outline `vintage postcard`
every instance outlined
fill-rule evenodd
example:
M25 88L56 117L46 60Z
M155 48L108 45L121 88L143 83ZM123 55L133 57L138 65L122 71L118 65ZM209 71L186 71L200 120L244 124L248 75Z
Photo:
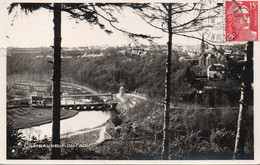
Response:
M178 1L174 0L164 1L97 1L93 0L83 1L11 1L1 1L1 23L0 54L2 70L1 107L2 136L1 141L1 163L9 164L32 163L67 163L71 163L120 164L194 164L238 164L259 164L259 136L256 131L259 127L258 97L259 69L257 65L260 61L258 54L260 50L259 35L259 2L255 0L210 0Z

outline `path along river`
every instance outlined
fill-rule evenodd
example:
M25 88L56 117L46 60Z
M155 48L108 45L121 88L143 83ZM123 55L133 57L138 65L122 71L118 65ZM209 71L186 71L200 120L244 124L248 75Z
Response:
M61 120L60 125L60 132L61 138L67 136L80 134L94 129L94 130L99 126L103 124L111 117L112 113L113 112L107 111L80 111L76 116L69 118ZM34 136L38 139L42 139L46 137L51 139L52 133L52 123L47 123L49 124L44 124L39 126L35 126L30 128L26 128L21 130L22 131L25 138L26 139L31 140L32 136ZM97 92L94 91L88 88L83 86L70 83L67 83L63 82L62 84L67 86L67 88L79 88L79 89L88 91L88 92L96 94ZM61 104L64 101L68 104L71 103L75 103L75 100L66 100L61 100ZM96 129L101 129L104 127L100 127Z
M109 111L80 111L76 116L66 119L61 120L61 126L60 130L61 138L66 136L75 135L83 133L94 130L99 129L104 132L104 126L102 127L98 127L105 123L111 117L113 112ZM31 140L32 136L34 136L38 139L42 139L46 137L51 139L52 133L52 123L47 123L49 124L45 124L38 126L36 126L29 128L22 129L23 135L24 135L26 139ZM130 103L125 97L121 97L121 96L117 94L116 97L120 104L125 105L129 104L130 106L131 107L135 105L135 101L132 100L131 105ZM69 83L66 83L66 85L71 85L82 88L89 91L91 93L95 93L97 92L93 91L86 87ZM67 100L66 103L70 102L74 102L76 100ZM124 109L128 109L128 106L124 108ZM137 96L133 96L131 97L135 97Z
M104 125L102 128L101 125L104 124L112 115L113 111L80 111L76 116L66 119L61 120L61 126L60 130L61 138L73 135L75 135L99 129L104 131ZM38 139L42 139L46 137L51 139L52 133L52 123L47 123L49 124L45 124L38 126L36 126L29 128L22 129L23 134L27 140L31 140L32 136L34 136ZM116 95L117 100L119 100L119 104L130 105L130 107L134 107L135 103L134 101L127 103L122 103L127 101L127 99L123 98L119 95ZM71 100L70 100L70 102L75 102ZM126 109L128 109L127 106ZM68 99L67 102L68 104Z

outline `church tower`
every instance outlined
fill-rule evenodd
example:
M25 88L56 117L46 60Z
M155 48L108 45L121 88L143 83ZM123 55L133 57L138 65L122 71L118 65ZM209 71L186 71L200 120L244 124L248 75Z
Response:
M202 55L205 51L205 47L206 47L204 40L204 33L202 36L201 49L201 53Z

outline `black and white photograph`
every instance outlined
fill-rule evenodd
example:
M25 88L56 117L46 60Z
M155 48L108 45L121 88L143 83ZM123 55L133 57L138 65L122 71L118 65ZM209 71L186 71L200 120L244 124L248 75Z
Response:
M255 80L254 60L257 55L258 35L258 1L228 1L222 0L166 1L122 2L118 1L54 2L29 2L17 1L9 2L5 0L0 3L3 26L1 26L0 51L1 59L5 64L3 68L4 86L1 93L5 99L1 103L1 111L2 135L6 137L1 139L4 160L18 163L22 160L73 160L96 161L104 160L137 162L150 160L177 161L256 161L256 121L254 96ZM226 30L227 21L230 28Z

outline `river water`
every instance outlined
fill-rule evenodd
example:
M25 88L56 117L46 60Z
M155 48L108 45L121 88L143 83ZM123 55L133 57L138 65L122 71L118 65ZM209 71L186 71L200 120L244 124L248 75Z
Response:
M66 119L61 120L60 124L61 124L60 132L61 136L62 137L70 135L74 135L77 134L82 133L88 130L96 127L106 122L111 116L111 112L109 111L80 111L76 116ZM52 133L52 123L47 123L49 124L45 124L38 126L36 126L29 128L22 129L23 134L27 140L31 140L32 136L34 136L38 139L42 139L46 137L51 139Z

